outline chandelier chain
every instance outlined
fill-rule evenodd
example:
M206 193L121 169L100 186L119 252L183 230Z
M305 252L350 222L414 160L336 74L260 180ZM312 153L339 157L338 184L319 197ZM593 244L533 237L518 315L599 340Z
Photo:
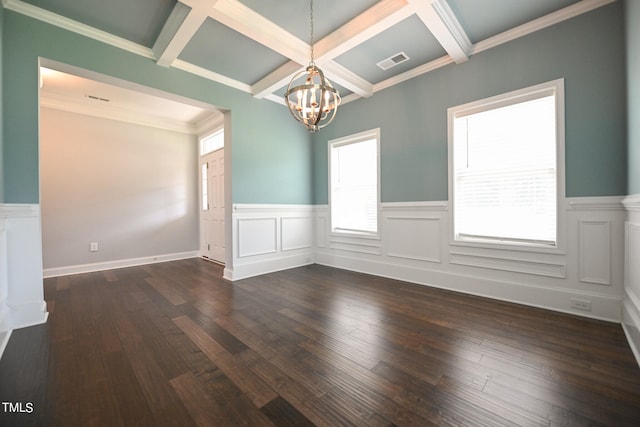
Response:
M341 99L338 91L324 75L322 71L315 65L314 48L314 15L313 0L309 0L310 32L310 52L311 60L309 64L304 70L297 73L292 77L284 96L286 104L294 119L301 123L311 132L316 132L331 123L335 117Z
M315 66L314 57L314 27L313 20L314 22L313 7L313 0L310 0L310 46L311 60L310 64Z

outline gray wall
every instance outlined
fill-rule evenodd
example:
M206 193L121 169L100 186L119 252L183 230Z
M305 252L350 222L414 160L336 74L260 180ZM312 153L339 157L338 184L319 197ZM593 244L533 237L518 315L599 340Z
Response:
M4 8L0 6L0 166L4 165L3 164L3 153L4 149L3 138L4 131L3 120L3 107L4 103L3 90L3 55L3 42L4 38L2 34L3 34L4 24ZM4 173L0 170L0 204L4 199Z
M197 138L191 135L42 107L40 117L41 197L44 269L185 252L198 250L198 163ZM89 242L99 242L99 252L89 252Z
M627 71L628 93L628 166L629 173L628 178L628 194L640 194L640 27L638 23L640 22L640 2L635 0L627 0L625 4L625 8L627 39Z
M383 202L447 200L447 108L559 78L565 78L566 110L566 193L568 197L625 195L627 185L625 47L622 4L617 2L473 56L466 63L450 65L377 93L371 98L349 103L341 108L334 123L314 137L314 184L316 204L327 204L327 140L374 128L381 127L381 196Z

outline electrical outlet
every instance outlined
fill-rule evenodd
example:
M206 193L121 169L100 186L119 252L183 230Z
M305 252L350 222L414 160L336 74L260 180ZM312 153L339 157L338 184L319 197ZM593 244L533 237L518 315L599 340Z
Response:
M575 299L571 299L571 308L572 308L585 311L591 311L592 307L592 305L591 301L585 300Z
M89 244L89 248L90 252L97 252L99 249L98 242L92 242Z

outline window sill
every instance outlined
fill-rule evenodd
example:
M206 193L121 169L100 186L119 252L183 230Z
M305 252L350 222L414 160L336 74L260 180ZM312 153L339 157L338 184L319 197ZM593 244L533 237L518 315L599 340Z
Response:
M362 231L335 230L332 230L330 233L331 236L338 237L347 237L360 238L374 240L380 240L380 236L379 233L366 232Z
M566 255L566 252L556 243L555 245L540 243L533 243L509 241L501 241L488 239L474 238L455 238L450 241L450 246L455 247L467 247L487 249L502 250L535 253L542 253L560 255Z

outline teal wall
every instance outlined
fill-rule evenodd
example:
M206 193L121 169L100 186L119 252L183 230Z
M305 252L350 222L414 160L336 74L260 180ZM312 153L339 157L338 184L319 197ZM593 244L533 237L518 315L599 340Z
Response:
M629 126L628 135L628 168L629 172L628 181L628 194L640 194L640 27L638 24L640 21L640 2L633 0L627 0L625 4L625 8L627 39L627 70L628 92L628 122Z
M564 77L566 88L566 196L606 196L640 192L640 88L639 30L629 23L629 152L627 156L627 123L624 16L622 1L610 5L474 56L465 64L453 64L377 93L373 97L343 105L334 123L312 137L278 105L175 69L159 67L153 61L6 10L0 11L2 61L0 119L4 125L0 143L0 203L37 203L39 196L38 167L38 118L37 76L38 56L50 59L212 104L232 111L232 197L234 203L327 204L327 140L378 127L381 131L381 192L383 202L447 200L447 108L542 82ZM627 23L638 21L638 3L628 0Z
M234 203L308 204L312 202L311 156L310 140L305 130L292 119L286 109L270 101L258 100L247 94L176 69L160 67L151 60L9 11L3 11L2 55L3 71L3 138L2 142L3 160L4 196L1 200L8 203L37 203L39 199L38 160L38 58L42 57L176 94L231 110L232 120L232 198Z
M566 195L570 197L626 195L627 186L625 48L622 4L618 2L473 56L467 63L450 65L377 93L371 98L352 102L341 107L334 123L314 136L314 191L316 204L327 204L327 140L378 127L381 129L381 197L383 202L447 200L447 108L559 78L565 78L566 112Z

